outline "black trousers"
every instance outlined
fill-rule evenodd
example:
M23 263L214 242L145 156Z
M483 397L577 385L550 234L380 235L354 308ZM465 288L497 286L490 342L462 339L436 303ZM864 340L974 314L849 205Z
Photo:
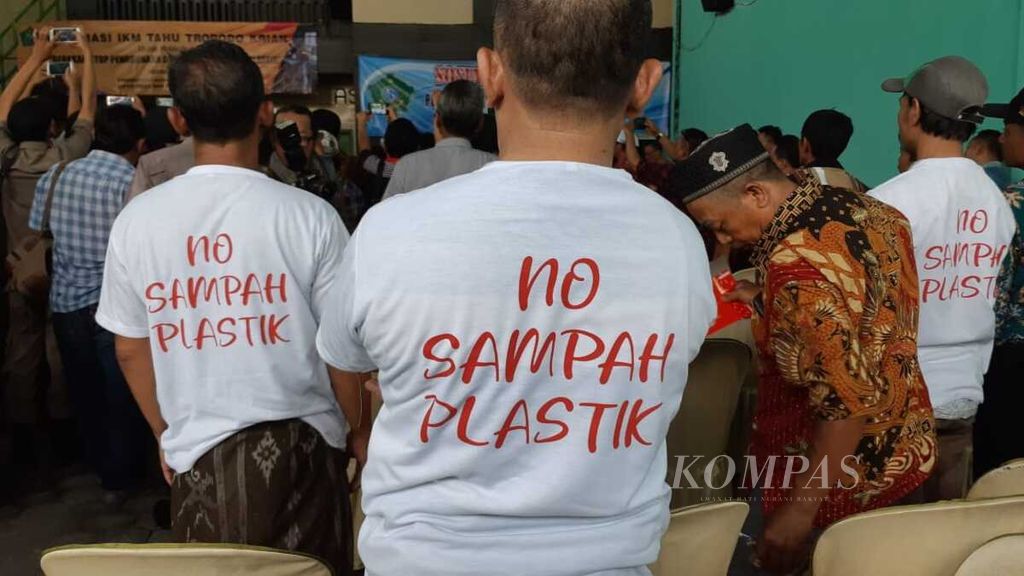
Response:
M995 346L989 369L984 382L984 402L979 408L975 423L974 440L974 479L1010 460L1024 457L1024 434L1021 427L1021 411L1024 406L1024 343L1010 343Z
M101 479L105 490L123 490L139 487L143 481L154 442L143 417L119 368L115 354L114 335L100 327L95 321L96 305L68 313L53 313L53 324L64 367L80 437L88 462Z

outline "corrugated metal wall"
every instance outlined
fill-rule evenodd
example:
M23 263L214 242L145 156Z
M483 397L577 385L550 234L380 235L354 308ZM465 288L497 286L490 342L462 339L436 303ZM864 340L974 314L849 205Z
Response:
M129 20L206 21L210 22L225 21L252 21L325 23L330 17L327 0L98 0L99 17L105 19Z

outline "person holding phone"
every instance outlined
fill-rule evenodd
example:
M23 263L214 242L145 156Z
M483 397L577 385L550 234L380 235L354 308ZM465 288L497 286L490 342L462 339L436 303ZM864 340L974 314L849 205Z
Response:
M39 179L28 225L34 230L51 229L54 240L49 298L52 320L78 424L79 436L83 441L90 468L99 476L103 490L103 502L115 508L126 500L130 490L140 487L144 477L147 447L146 426L117 365L113 334L98 326L94 318L101 288L108 235L132 181L135 165L145 146L145 130L142 115L129 106L113 106L98 114L94 147L85 158L56 165ZM44 224L47 201L52 189L50 220Z
M638 126L637 130L644 129L654 138L665 154L672 161L683 161L696 146L690 148L685 138L678 142L674 141L664 132L660 128L654 121L649 118L638 118L636 122L642 122L642 126Z
M389 184L398 161L403 157L419 150L419 132L410 120L398 117L393 108L387 107L387 115L389 124L383 140L383 148L372 147L368 131L368 126L371 115L365 111L356 113L358 147L360 152L360 165L365 173L366 186L361 186L366 195L367 201L371 206L381 200Z
M29 228L29 214L39 177L56 164L84 157L89 151L93 138L93 123L96 112L95 81L92 53L84 35L79 34L73 43L83 55L82 68L81 105L76 122L65 136L57 140L57 124L51 100L38 96L19 99L37 70L41 70L54 50L48 29L36 30L31 54L0 95L0 202L6 226L6 252L18 247L35 234ZM3 376L8 383L6 391L11 420L14 425L14 461L10 469L21 471L20 482L25 489L47 486L48 474L36 468L37 441L41 436L36 415L46 411L69 438L74 438L74 429L62 379L56 343L48 326L46 297L9 291L9 320ZM36 391L49 359L50 382L46 395ZM36 405L36 397L50 399L48 410L41 411Z
M661 194L664 189L673 165L664 155L664 148L658 140L640 140L635 136L638 131L646 129L650 132L649 124L654 125L648 119L641 117L633 119L628 119L624 125L625 140L627 163L627 171L633 175L635 181ZM660 133L655 129L654 135Z

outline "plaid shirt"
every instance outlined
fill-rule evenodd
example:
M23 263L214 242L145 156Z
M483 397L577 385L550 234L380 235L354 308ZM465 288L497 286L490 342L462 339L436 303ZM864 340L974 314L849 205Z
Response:
M104 264L110 230L126 198L134 176L134 167L122 157L105 151L94 150L82 159L69 163L55 186L49 228L54 236L53 273L50 294L50 303L54 313L72 312L98 303L103 277ZM50 182L56 170L56 165L41 177L37 184L28 226L35 230L40 229Z

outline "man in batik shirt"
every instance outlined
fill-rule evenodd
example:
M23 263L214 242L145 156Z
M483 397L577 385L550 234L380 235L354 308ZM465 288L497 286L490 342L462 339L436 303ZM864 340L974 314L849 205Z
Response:
M754 245L761 287L745 285L731 296L750 302L757 312L754 322L761 372L752 451L758 470L767 470L754 488L761 506L750 516L763 519L763 528L750 527L758 536L757 559L766 570L788 572L806 562L815 529L821 529L849 515L907 500L927 478L935 462L934 418L917 358L918 283L909 223L898 211L856 192L823 186L817 179L806 179L800 186L787 179L770 160L749 124L710 140L672 173L671 185L698 222L714 231L722 244Z
M995 307L996 319L995 346L984 384L984 402L979 408L975 424L974 445L974 472L976 478L1005 462L1024 457L1024 443L1021 439L1018 412L1024 401L1024 384L1020 378L1024 368L1024 233L1024 180L1007 188L1006 196L1018 226L1000 276L999 291ZM1008 167L1024 168L1024 89L1007 105L987 105L982 112L985 116L1002 119L1006 123L1002 138L1004 161Z

